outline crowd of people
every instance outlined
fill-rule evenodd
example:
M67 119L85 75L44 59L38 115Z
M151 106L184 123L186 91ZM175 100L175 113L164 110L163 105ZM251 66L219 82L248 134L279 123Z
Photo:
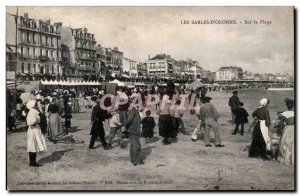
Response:
M150 142L154 136L154 127L158 126L159 135L162 139L163 145L169 145L178 141L178 132L187 135L191 135L186 129L182 117L187 114L186 110L190 110L190 114L197 116L199 120L195 129L191 136L191 141L196 142L201 134L204 135L204 147L212 147L210 137L210 129L214 134L214 147L226 147L222 144L219 132L218 120L220 116L216 108L211 102L212 98L206 95L208 90L205 86L192 92L191 90L187 100L189 107L182 108L182 102L185 102L180 95L186 94L185 89L179 88L175 90L174 84L169 83L166 88L158 89L154 87L149 89L145 88L137 88L130 90L121 87L115 94L128 101L115 108L115 99L105 99L104 103L105 109L101 105L101 100L105 95L103 90L94 89L92 100L94 103L91 115L91 136L88 148L92 150L98 137L105 150L110 150L114 139L117 135L117 142L122 149L127 149L124 140L129 138L130 142L130 160L134 166L144 163L140 156L141 148L140 137L144 137L146 143ZM47 150L46 141L56 143L61 135L66 135L72 131L71 121L72 117L72 113L80 113L81 104L78 98L79 93L74 90L64 91L57 89L51 92L38 91L34 92L34 98L25 103L22 99L18 98L15 111L8 115L8 121L12 120L9 117L16 117L20 120L25 120L28 127L27 142L29 156L30 166L37 167L42 166L37 163L36 158L37 152L43 151ZM253 138L249 150L249 157L260 157L264 160L274 159L287 164L294 164L294 101L291 99L286 99L287 111L278 114L278 119L274 126L277 137L273 137L271 133L271 123L268 108L269 100L265 98L260 100L260 106L252 114L254 121L250 127L253 128ZM233 95L229 100L232 116L231 123L235 125L233 135L239 133L239 127L241 127L240 134L244 135L244 124L249 122L247 111L243 108L243 104L239 99L237 91L233 91ZM155 104L153 108L146 107L147 97L152 95ZM108 142L105 137L104 122L108 121L110 126ZM152 112L158 113L158 122L151 116ZM9 123L9 131L13 131L15 127L10 121ZM140 98L141 104L135 101Z

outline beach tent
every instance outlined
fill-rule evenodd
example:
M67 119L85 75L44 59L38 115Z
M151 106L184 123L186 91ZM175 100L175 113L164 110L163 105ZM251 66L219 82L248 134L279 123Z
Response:
M120 87L121 87L125 86L125 83L120 81L116 79L115 80L108 82L111 83L116 84Z

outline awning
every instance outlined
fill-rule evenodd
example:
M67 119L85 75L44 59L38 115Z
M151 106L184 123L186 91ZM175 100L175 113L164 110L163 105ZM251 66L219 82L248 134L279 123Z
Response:
M108 83L114 83L118 85L119 86L125 86L125 83L120 81L116 79Z

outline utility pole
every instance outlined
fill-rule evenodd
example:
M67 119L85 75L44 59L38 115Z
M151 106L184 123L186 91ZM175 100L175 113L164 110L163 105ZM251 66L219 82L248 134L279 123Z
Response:
M16 28L15 31L16 29L15 38L15 45L16 57L15 72L15 81L14 92L15 90L14 95L14 99L13 104L14 102L14 107L16 107L16 101L17 95L16 91L17 87L17 72L18 56L18 5L17 8L15 19Z

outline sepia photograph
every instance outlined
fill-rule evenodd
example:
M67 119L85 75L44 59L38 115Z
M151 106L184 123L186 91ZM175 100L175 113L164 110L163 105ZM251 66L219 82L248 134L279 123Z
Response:
M16 6L6 6L5 13L6 97L6 190L11 191L296 191L295 117L294 112L296 104L295 37L295 7L291 6Z

